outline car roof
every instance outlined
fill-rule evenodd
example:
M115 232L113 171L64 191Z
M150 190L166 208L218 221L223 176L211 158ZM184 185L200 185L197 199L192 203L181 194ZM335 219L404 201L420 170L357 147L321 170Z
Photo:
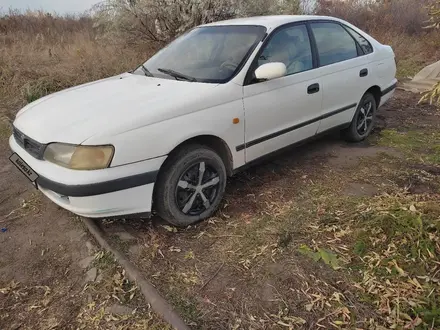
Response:
M215 22L203 25L201 26L214 26L237 25L260 25L265 27L269 30L285 24L294 22L312 20L331 20L340 21L336 18L327 16L305 15L276 15L272 16L261 16L242 18L233 19Z

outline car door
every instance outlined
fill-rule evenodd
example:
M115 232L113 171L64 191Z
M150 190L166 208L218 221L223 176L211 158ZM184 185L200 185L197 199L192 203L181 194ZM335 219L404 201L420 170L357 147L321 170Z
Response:
M365 56L365 52L349 31L348 28L336 22L322 21L324 22L311 22L310 24L316 44L320 68L316 71L319 71L322 78L322 119L318 131L318 133L331 129L331 128L350 123L352 119L358 103L361 99L364 93L372 86L371 61L371 56ZM352 33L356 33L352 29Z
M314 135L319 127L319 118L321 111L322 94L319 73L314 70L316 63L312 54L312 49L307 24L292 24L278 29L271 34L254 61L249 72L247 82L243 88L245 116L245 144L237 147L237 149L245 149L246 163L264 155ZM269 62L283 62L287 68L287 74L283 77L267 81L256 81L252 78L256 67Z

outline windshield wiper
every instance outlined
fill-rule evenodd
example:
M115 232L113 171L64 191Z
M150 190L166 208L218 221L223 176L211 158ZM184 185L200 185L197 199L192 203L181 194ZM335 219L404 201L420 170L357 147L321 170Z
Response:
M197 79L193 77L180 73L171 69L161 68L156 69L161 72L171 76L177 79L180 79L192 82L197 82Z
M146 68L144 64L142 64L141 67L142 71L144 72L145 76L152 77L154 77L152 73Z

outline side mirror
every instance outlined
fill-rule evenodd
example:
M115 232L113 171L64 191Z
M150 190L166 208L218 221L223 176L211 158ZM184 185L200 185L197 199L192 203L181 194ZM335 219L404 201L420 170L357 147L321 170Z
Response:
M282 77L286 75L287 69L285 64L280 62L273 62L271 63L267 63L262 65L255 70L255 77L259 80L270 80Z

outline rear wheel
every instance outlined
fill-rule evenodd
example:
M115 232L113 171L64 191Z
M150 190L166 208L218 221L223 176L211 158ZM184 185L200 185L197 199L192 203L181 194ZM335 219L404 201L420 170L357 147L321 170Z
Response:
M220 156L213 150L200 145L189 145L182 148L170 156L160 174L157 183L155 201L157 213L165 220L174 225L184 227L201 221L209 217L215 212L219 205L224 193L227 178L225 166Z
M366 93L362 98L359 104L352 121L350 126L347 129L343 131L343 135L346 140L352 142L359 142L367 138L373 129L376 121L376 114L377 106L375 98L372 94Z

